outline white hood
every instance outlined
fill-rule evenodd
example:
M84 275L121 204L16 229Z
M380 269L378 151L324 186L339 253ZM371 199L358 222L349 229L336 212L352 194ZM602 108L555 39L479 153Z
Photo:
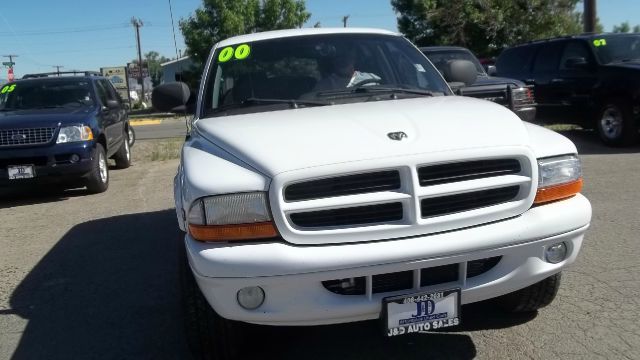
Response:
M506 108L487 101L457 96L429 97L314 107L201 119L196 122L197 131L209 140L266 175L271 176L287 171L310 167L361 160L454 150L528 144L529 138L525 127L518 117ZM400 131L408 136L400 141L391 140L387 134Z

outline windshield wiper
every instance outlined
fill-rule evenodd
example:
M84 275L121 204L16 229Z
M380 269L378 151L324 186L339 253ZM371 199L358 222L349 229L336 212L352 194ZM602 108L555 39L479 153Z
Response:
M337 90L327 91L317 93L317 96L331 96L347 94L353 94L362 93L366 94L379 93L400 93L413 94L425 96L435 96L435 93L433 91L414 88L390 87L369 86L365 87L356 87L352 89Z
M216 112L220 112L236 108L241 108L264 104L286 104L295 109L301 106L321 106L332 105L331 102L312 100L286 99L277 99L257 98L251 97L253 98L248 98L238 103L233 103L221 106L213 110Z

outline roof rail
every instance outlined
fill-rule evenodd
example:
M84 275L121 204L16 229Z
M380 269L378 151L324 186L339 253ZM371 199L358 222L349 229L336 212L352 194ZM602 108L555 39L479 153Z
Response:
M53 72L43 73L27 74L22 77L22 79L37 78L53 77L57 77L63 75L72 75L77 76L75 75L88 76L102 76L101 72L91 71L85 71L73 70L71 71L67 71Z

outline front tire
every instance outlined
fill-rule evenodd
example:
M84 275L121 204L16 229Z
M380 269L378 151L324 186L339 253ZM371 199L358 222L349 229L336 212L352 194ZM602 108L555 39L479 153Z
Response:
M603 106L596 121L595 126L602 141L609 146L628 146L634 144L638 139L638 129L634 122L632 109L631 105L625 102L615 101L610 101Z
M95 147L92 159L92 168L88 176L86 183L87 190L91 193L102 193L108 189L109 181L109 174L106 154L103 145L99 143Z
M503 296L497 299L501 308L508 312L520 313L527 312L533 312L550 304L556 297L561 281L561 273L557 273L537 283L525 288Z
M223 360L237 359L242 335L242 323L224 319L213 310L200 290L187 259L184 242L184 233L180 231L180 258L181 284L183 315L188 344L194 359Z

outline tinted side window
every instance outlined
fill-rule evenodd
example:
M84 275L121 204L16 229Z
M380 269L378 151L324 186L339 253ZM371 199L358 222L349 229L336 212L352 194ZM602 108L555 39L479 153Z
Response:
M523 46L515 48L507 49L500 55L496 63L496 67L499 75L504 76L510 76L518 78L528 75L532 58L535 53L537 46L532 45L530 46Z
M106 93L108 100L118 100L116 93L111 84L108 80L100 80L99 82L102 86L106 92Z
M578 41L571 41L566 44L561 56L560 63L560 70L569 70L565 65L567 59L574 58L583 58L589 62L590 60L590 52L585 43Z
M109 98L108 91L100 81L96 81L95 84L97 94L103 106L106 106L107 102Z
M536 74L543 74L553 72L557 70L558 68L561 53L564 42L551 42L540 45L540 50L538 53L534 62L534 67L533 72Z

